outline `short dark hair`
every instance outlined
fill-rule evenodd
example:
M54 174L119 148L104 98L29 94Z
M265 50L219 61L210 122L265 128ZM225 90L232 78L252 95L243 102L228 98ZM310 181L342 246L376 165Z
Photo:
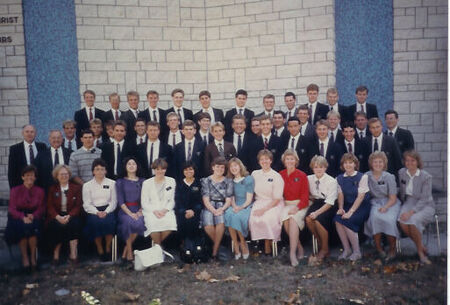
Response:
M361 92L366 91L368 95L368 93L369 91L367 87L362 85L361 85L357 87L355 91L355 95L356 94L359 92Z
M287 122L288 122L289 125L289 122L294 121L298 122L300 125L300 120L296 117L290 117Z
M314 84L309 84L306 89L307 92L311 91L315 91L319 92L319 88L318 85Z
M122 162L122 169L123 169L121 177L127 177L128 175L126 168L127 163L131 160L135 161L136 165L137 165L137 169L136 176L139 177L141 176L141 169L140 165L138 161L135 157L131 156L130 157L126 157Z
M227 165L227 161L224 157L218 156L220 157L216 157L211 163L211 167L217 165L222 165L226 166Z
M281 114L284 120L286 117L286 116L284 112L280 110L276 110L273 112L273 116L275 116L277 114Z
M121 120L116 120L118 121L115 121L113 125L113 129L115 129L116 126L121 126L125 128L126 131L127 127L127 126L125 122Z
M146 126L147 130L149 126L154 126L158 128L160 130L161 128L159 122L155 121L150 121L148 122L147 122Z
M342 131L343 130L346 128L351 128L355 130L355 126L354 122L348 121L347 121L341 124Z
M199 94L199 98L200 98L205 95L209 97L209 98L211 97L211 93L210 92L206 90L202 90Z
M239 95L243 95L247 97L248 95L247 91L244 90L244 89L240 89L236 91L235 96L236 97Z
M145 125L146 123L146 122L144 118L140 117L138 117L135 122L134 126L136 126L136 123L139 122L144 122Z
M182 129L184 129L184 127L194 127L194 129L196 128L196 124L191 120L185 120L182 125Z
M94 96L95 99L96 95L94 91L92 90L88 90L90 89L86 90L83 92L83 96L84 98L86 94L90 94Z
M292 92L287 92L287 94L286 92L284 96L285 98L290 96L294 98L295 101L296 99L296 95Z
M82 138L85 134L92 134L90 135L94 136L94 132L93 131L89 129L84 129L86 130L82 130L81 135Z
M183 171L188 168L192 168L194 171L194 176L196 172L197 174L197 169L195 163L190 160L185 162L182 165L182 171Z
M96 168L94 167L100 166L106 168L106 163L103 159L99 158L98 158L94 160L91 167L91 171L94 172L92 171Z
M354 118L355 120L358 116L362 116L365 117L367 120L367 114L365 112L361 111L357 111L356 113L355 111Z
M399 116L397 111L390 109L391 110L387 110L385 113L385 119L386 117L386 116L390 114L394 114L396 119L398 119Z
M21 171L21 176L23 176L27 173L32 172L34 173L35 177L37 177L37 170L36 166L35 166L31 164L32 165L28 165L24 167Z
M157 91L153 90L149 90L146 95L148 97L150 95L157 95L159 98L159 93Z
M303 104L299 106L298 109L299 110L304 110L308 111L309 110L307 105Z
M185 95L184 90L180 89L181 88L177 88L173 90L172 90L171 94L172 98L176 93L180 93L184 96Z
M206 118L210 120L211 120L211 117L209 113L207 112L200 112L197 116L197 122L201 121L201 120Z

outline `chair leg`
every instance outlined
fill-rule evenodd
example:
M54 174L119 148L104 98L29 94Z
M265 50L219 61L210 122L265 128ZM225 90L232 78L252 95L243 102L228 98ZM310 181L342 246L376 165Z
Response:
M313 255L316 255L318 252L318 242L314 235L312 235L313 252Z
M397 253L399 253L400 255L401 251L401 246L400 237L396 239L396 249Z
M111 260L112 262L116 262L117 260L117 235L114 235L113 239L112 240L112 245L111 256L112 254Z
M441 253L441 244L440 237L439 224L438 215L435 215L436 230L437 234L438 252L439 250L438 255L442 254Z
M278 256L278 252L277 243L276 241L272 241L272 251L273 257L274 257Z

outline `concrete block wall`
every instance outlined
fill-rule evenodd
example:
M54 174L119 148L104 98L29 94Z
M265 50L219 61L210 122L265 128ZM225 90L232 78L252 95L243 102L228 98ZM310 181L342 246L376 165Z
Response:
M6 22L0 23L0 36L2 40L0 43L0 198L9 198L9 188L7 178L7 169L9 146L17 142L21 139L21 127L29 122L25 53L22 11L22 0L5 0L0 2L0 16L8 18Z
M425 167L434 177L434 186L446 190L447 180L447 126L448 122L447 111L447 41L448 37L447 28L447 1L441 0L424 0L420 1L394 0L394 107L400 114L400 125L405 127L413 133L416 143L416 148L421 154L425 163Z

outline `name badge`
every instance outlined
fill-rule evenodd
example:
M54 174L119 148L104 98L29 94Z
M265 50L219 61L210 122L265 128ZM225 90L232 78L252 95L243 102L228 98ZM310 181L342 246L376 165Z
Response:
M170 186L166 188L166 191L168 191L172 189L172 187Z
M195 192L199 191L199 187L192 187L192 190Z
M103 185L103 189L109 189L109 185Z
M385 185L385 182L384 181L380 181L379 180L378 185Z
M330 159L334 160L335 158L335 156L334 155L330 155Z
M56 196L58 198L60 195L59 191L58 193L57 191L55 194L55 198Z
M294 182L298 182L299 180L299 178L294 178Z
M271 151L273 155L274 154L276 153L276 149L272 149Z
M406 184L406 181L405 180L401 180L402 185L403 184Z
M269 182L273 182L273 178L269 178L268 181Z

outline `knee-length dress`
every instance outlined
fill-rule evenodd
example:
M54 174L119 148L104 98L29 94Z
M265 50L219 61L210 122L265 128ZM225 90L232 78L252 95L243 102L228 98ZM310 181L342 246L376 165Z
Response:
M212 176L201 179L202 189L202 197L209 197L210 203L215 209L222 208L225 204L226 198L231 198L233 195L233 184L232 180L228 178L224 178L222 181L217 183L212 180ZM214 216L208 209L204 207L202 211L201 219L202 221L202 226L208 226L220 224L225 222L224 213L219 216Z
M141 196L141 201L146 229L144 235L147 236L154 232L173 231L177 231L177 225L174 211L175 201L175 192L176 184L174 179L166 176L162 183L156 183L155 177L145 180L142 187ZM161 210L166 209L169 211L161 218L157 218L154 213L154 211Z
M381 233L391 236L398 237L399 233L397 225L397 220L400 210L401 204L398 198L395 204L388 209L384 214L378 210L382 207L385 206L389 199L389 195L397 195L397 188L395 180L395 176L385 171L383 171L379 179L377 181L372 172L367 172L368 180L368 184L371 196L371 208L369 217L365 225L365 229L364 231L366 235L371 236Z
M285 201L294 201L299 200L299 203L297 205L298 210L296 214L291 215L289 212L294 205L290 205L286 204L283 208L281 218L282 222L289 219L289 218L293 218L301 231L305 225L305 221L304 221L307 210L309 206L309 190L308 179L305 173L297 169L296 169L289 175L286 169L282 171L280 173L284 181L284 189L283 194Z
M435 213L435 204L432 195L432 176L424 170L417 170L416 174L412 177L406 169L402 167L399 171L400 190L399 193L403 204L401 208L398 221L405 224L414 225L422 233L427 223L433 222L433 218ZM414 214L406 221L400 220L400 214L413 210Z
M280 240L281 230L282 225L280 219L282 210L284 205L283 196L284 182L280 174L272 169L266 173L261 169L253 171L252 175L255 181L255 199L249 219L249 227L251 234L252 240L268 239L278 241ZM267 211L261 216L257 216L253 213L257 210L271 205L273 201L278 199L279 200L278 204L274 207Z
M347 176L346 173L342 174L337 177L338 187L338 192L342 192L344 196L344 203L343 208L346 213L352 206L359 193L365 193L364 197L359 207L354 212L351 217L343 220L342 215L335 215L333 220L340 223L355 232L359 232L361 227L367 219L370 213L370 200L369 189L367 183L367 176L359 172L355 171L352 176Z
M187 237L192 238L196 236L199 231L200 221L200 217L203 205L202 200L201 189L201 185L198 179L195 179L190 185L184 180L177 184L176 188L175 197L175 211L177 222L178 230L178 234L183 238ZM194 216L188 219L184 216L187 210L191 210L194 212Z
M124 178L116 180L116 185L117 199L119 208L118 215L118 222L117 233L120 238L125 241L133 234L143 235L145 228L144 219L142 215L136 220L124 212L121 206L125 204L132 213L137 213L141 208L141 190L144 179L140 178L135 181Z
M248 225L252 204L236 213L234 212L232 207L228 208L225 213L225 226L230 227L242 233L243 237L247 237L248 233ZM234 190L234 199L237 206L242 206L246 202L247 198L247 194L254 194L254 180L252 176L248 175L240 180L239 181L233 180Z

